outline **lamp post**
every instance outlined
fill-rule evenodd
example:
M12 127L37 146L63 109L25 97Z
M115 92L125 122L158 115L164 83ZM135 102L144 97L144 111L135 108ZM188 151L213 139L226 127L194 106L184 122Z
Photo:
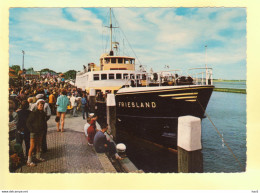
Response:
M25 54L24 50L22 50L23 57L22 70L23 74L24 72L24 54ZM24 86L24 77L22 77L22 86Z
M23 56L23 57L22 70L24 70L24 54L25 54L24 50L22 50Z
M207 69L207 45L205 45L205 66Z
M208 85L208 81L207 78L208 80L208 75L207 62L207 45L205 45L205 60L206 74L206 85Z

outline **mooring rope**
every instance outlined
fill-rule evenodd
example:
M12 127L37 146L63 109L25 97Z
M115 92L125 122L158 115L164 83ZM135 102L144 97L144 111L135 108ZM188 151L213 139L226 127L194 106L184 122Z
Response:
M199 101L198 99L197 101L201 107L207 117L217 132L219 136L222 140L225 145L226 145L228 149L232 154L235 159L238 163L241 169L244 170L244 168L236 156L233 152L232 150L224 139L222 135L221 135L219 131L211 119L209 115L208 115L203 107Z

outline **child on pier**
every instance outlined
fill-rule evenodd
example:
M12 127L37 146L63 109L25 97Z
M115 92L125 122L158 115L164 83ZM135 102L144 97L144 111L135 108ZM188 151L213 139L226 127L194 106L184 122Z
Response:
M84 131L86 138L88 136L87 131L90 125L91 117L88 117L87 120L87 122L84 126Z
M93 141L96 133L96 122L98 117L96 115L92 115L94 116L91 118L90 124L89 122L90 125L87 130L87 134L88 134L87 138L88 142L89 145L93 145Z

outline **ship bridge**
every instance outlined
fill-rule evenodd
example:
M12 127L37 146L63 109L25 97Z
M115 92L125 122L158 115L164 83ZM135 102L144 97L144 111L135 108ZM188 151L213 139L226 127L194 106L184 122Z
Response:
M100 58L100 70L135 70L135 59L134 57L122 56L113 56L106 54L102 54Z

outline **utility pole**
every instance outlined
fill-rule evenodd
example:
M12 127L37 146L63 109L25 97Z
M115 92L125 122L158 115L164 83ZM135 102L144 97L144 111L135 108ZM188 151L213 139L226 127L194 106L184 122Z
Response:
M25 54L24 50L22 50L22 54L23 54L22 72L24 73L24 54ZM22 86L24 86L24 76L22 76ZM23 75L25 75L23 74Z
M207 45L205 45L205 66L207 70Z
M206 81L206 85L208 85L208 75L207 62L207 45L205 45L205 62L206 74L206 78L205 76Z
M24 70L24 54L25 54L24 50L22 50L23 56L23 57L22 70Z

